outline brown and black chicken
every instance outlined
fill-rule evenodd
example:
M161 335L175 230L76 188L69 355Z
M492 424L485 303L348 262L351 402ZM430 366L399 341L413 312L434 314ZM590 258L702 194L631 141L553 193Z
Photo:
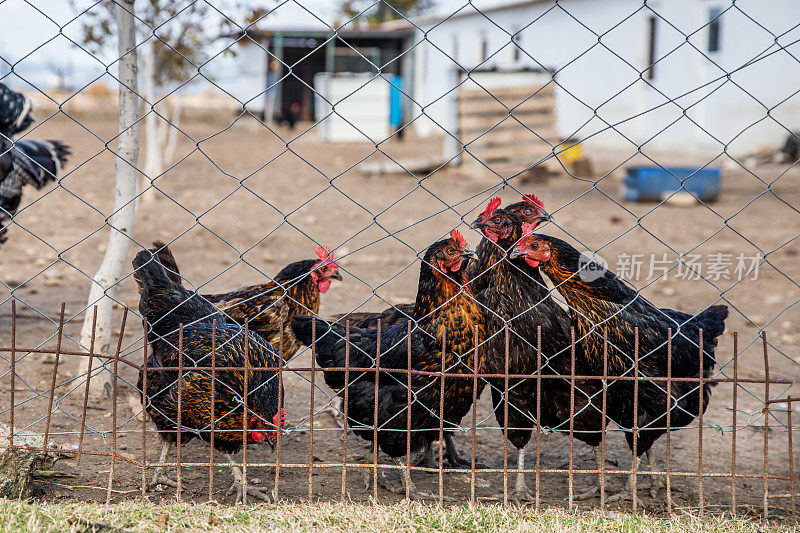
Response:
M343 280L338 270L338 263L328 249L318 245L315 251L319 258L297 261L289 264L276 274L273 280L267 283L249 286L226 293L203 295L205 299L221 310L228 320L232 320L242 325L248 319L250 329L255 331L276 348L282 348L283 360L289 360L301 346L293 334L290 326L292 317L299 313L316 315L319 311L321 294L326 292L330 287L332 280ZM181 283L177 264L168 247L163 243L157 241L152 244L156 249L160 259L176 282ZM283 337L281 345L281 321L283 321Z
M378 420L374 421L375 391L375 373L350 373L351 383L344 383L344 371L328 371L324 373L326 383L342 396L348 387L348 425L365 440L373 441L373 429L377 423L377 447L399 464L403 464L408 438L411 452L422 450L439 437L440 401L443 397L442 423L447 431L456 428L473 405L473 393L480 395L483 380L478 381L478 391L473 388L473 372L482 372L482 355L475 348L475 337L481 343L484 337L484 321L480 307L467 284L466 270L469 260L475 256L460 233L454 230L449 238L436 242L427 249L421 264L417 297L411 318L381 329L379 387L377 392ZM312 322L316 319L316 361L322 368L345 367L347 348L345 327L337 323L332 324L307 316L297 315L291 323L295 334L303 344L310 345L312 341ZM376 367L378 329L350 327L349 363L352 368ZM443 386L440 378L428 375L411 374L411 434L406 433L408 410L408 368L409 354L407 350L409 321L412 327L410 360L412 369L433 372L442 371L442 345L445 340L444 372L462 374L464 378L446 377ZM413 498L423 497L411 482L407 488Z
M225 320L213 306L201 296L188 291L171 277L157 258L157 250L142 250L133 260L134 274L140 293L139 310L148 323L147 339L151 348L146 379L140 371L138 387L142 392L142 402L164 441L159 463L164 463L170 450L178 442L179 405L180 401L181 446L196 437L212 443L214 448L223 453L231 464L234 480L228 495L235 491L237 501L245 500L247 494L269 501L269 495L247 484L233 457L244 445L267 442L273 448L286 415L279 404L279 380L275 371L244 370L248 367L278 367L278 352L257 334ZM215 381L209 370L191 370L195 366L209 367L212 363L212 345L214 348L216 367L241 367L242 370L216 371ZM177 485L163 474L161 467L157 467L151 484ZM183 328L183 350L179 354L179 334L181 324ZM167 368L179 366L181 359L186 369L180 372Z
M523 258L531 267L539 267L551 280L564 297L571 309L586 366L593 375L604 375L604 344L607 351L608 376L633 376L635 368L634 357L635 327L639 336L637 412L632 411L635 397L633 380L614 380L607 386L608 416L624 430L629 446L633 452L634 415L638 429L636 462L646 452L651 472L654 466L651 448L657 439L666 432L668 413L672 430L688 425L707 408L711 395L711 384L703 383L701 392L699 378L711 378L715 364L714 353L718 337L724 332L728 309L726 305L714 305L695 315L669 309L658 308L612 272L589 260L568 243L550 236L532 234L523 238L510 256ZM695 378L699 381L672 381L669 397L664 382L646 378L668 376L668 330L671 329L672 376L678 378ZM656 477L651 477L650 491L653 497L657 489ZM523 233L531 232L535 228L524 226ZM608 333L607 344L604 340L604 328ZM702 359L700 343L702 337Z
M530 374L532 378L520 379L489 378L495 415L501 427L507 427L508 438L518 451L516 483L513 492L513 499L518 502L532 499L524 482L525 449L537 424L556 431L567 431L569 427L572 386L569 376L572 369L570 316L552 297L538 268L531 267L522 258L510 259L507 254L522 236L522 221L513 213L500 207L500 198L494 198L473 224L491 243L491 268L484 277L485 288L481 295L485 305L487 339L484 369L488 374ZM595 447L599 444L603 420L598 393L602 389L599 382L575 380L573 428L575 437ZM539 372L538 346L541 346L541 375L566 377L541 379L540 391L535 377ZM576 373L580 375L581 369L577 364L582 358L576 354ZM532 226L548 217L543 212ZM506 326L508 330L508 340L506 344Z

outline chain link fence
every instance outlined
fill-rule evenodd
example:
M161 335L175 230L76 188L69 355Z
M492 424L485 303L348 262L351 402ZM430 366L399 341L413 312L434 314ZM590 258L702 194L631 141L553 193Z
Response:
M2 134L0 286L1 428L12 447L69 455L40 486L48 494L113 501L152 490L197 499L225 499L230 465L241 494L296 499L429 497L594 507L624 504L664 513L682 509L773 517L795 516L797 475L793 442L800 393L797 147L798 9L793 3L719 2L556 1L443 3L414 10L393 2L365 2L345 11L294 0L261 6L195 0L173 3L96 2L60 8L34 1L0 3L11 19L48 28L0 50L0 81L25 96L18 126L34 101L36 121L25 130ZM443 242L461 245L456 229L481 253L499 253L476 271L449 257ZM63 168L54 153L32 154L25 142L59 138L72 150ZM575 247L578 269L565 279L553 268L565 247ZM242 399L255 394L275 410L243 417ZM702 320L715 305L728 306L724 334ZM525 234L535 227L554 252L542 260ZM156 449L187 434L201 438L177 447L176 462ZM564 315L564 342L556 343L546 317ZM142 316L136 278L150 293L151 316ZM178 297L159 293L151 277L164 273ZM650 473L633 460L653 431L657 436L646 447ZM580 291L610 277L613 294ZM446 288L464 269L470 273L451 295ZM303 335L296 315L316 316ZM187 422L210 407L210 422ZM528 286L546 290L526 303ZM364 448L377 440L385 456ZM493 368L489 354L506 352ZM394 393L394 411L382 400Z

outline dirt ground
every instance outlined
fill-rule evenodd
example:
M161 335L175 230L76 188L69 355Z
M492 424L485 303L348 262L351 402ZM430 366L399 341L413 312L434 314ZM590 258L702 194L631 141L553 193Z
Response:
M226 126L225 118L186 121L178 150L179 162L155 182L160 191L152 201L139 204L134 236L142 246L156 239L170 240L185 279L206 292L219 292L262 281L290 261L313 257L314 239L338 248L345 279L323 296L322 316L355 309L380 310L389 302L408 302L415 296L419 252L458 223L472 221L496 189L496 181L455 169L439 172L423 181L408 175L369 177L352 167L369 155L368 161L387 160L369 144L322 144L313 129L286 146L286 142L304 130L277 130L284 140L248 121ZM657 305L693 312L722 299L732 310L716 355L723 375L732 378L733 331L739 331L739 377L762 379L765 361L758 337L763 326L768 331L770 378L796 382L800 373L800 264L800 169L776 165L758 166L746 171L724 165L723 194L710 206L679 207L621 203L619 176L615 173L596 183L596 179L628 156L592 152L595 175L582 181L558 174L543 182L513 185L542 197L556 222L541 231L581 242L613 263L620 254L654 254L674 260L677 253L752 255L759 249L768 256L756 279L718 281L657 279L643 291ZM10 345L11 295L18 300L17 346L54 346L59 303L66 302L65 350L76 350L90 277L100 264L107 235L102 225L112 206L114 160L104 146L116 133L116 116L57 116L38 127L34 137L65 139L74 151L63 186L40 193L27 191L21 211L0 256L0 346ZM733 386L723 383L716 387L700 433L697 428L673 432L670 454L674 503L678 508L696 508L701 500L697 478L680 475L698 471L698 436L702 434L703 502L710 511L723 511L731 504ZM320 384L310 407L308 374L291 372L291 366L308 366L306 353L293 360L285 373L287 426L292 431L282 439L281 463L323 465L342 461L341 431L324 410L332 392ZM739 513L761 513L764 469L763 385L745 384L738 388L736 470L736 493ZM54 357L30 353L19 356L14 394L15 432L26 436L44 432ZM85 455L78 466L73 456L57 463L62 476L37 484L43 499L105 500L110 458ZM74 356L61 357L50 432L53 442L69 450L77 447L83 391ZM117 408L118 451L124 459L142 459L140 407L134 391L136 371L122 365ZM502 468L504 445L487 393L479 400L476 454L492 468ZM790 476L786 404L772 405L768 445L769 475ZM112 444L112 401L89 399L84 446L87 451L108 452ZM142 469L123 460L115 463L113 500L138 497ZM541 467L561 469L569 455L569 440L560 433L541 433ZM622 488L626 479L612 471L630 465L630 454L621 434L611 427L606 454L621 466L609 466L608 483L613 492ZM439 141L409 138L379 146L395 160L438 153ZM279 497L295 500L308 496L308 468L280 467ZM313 469L313 498L339 499L341 488L341 467ZM544 505L566 505L568 476L550 472L539 477L539 491ZM202 501L208 494L208 468L183 466L184 497ZM470 474L444 471L444 493L460 502L470 498ZM476 494L480 498L495 498L504 485L501 472L477 472ZM132 315L122 345L127 359L141 362L141 326ZM362 486L356 467L347 472L347 497L363 501L373 494ZM183 450L182 461L207 462L209 446L195 440ZM0 419L6 425L10 415L10 374L3 368ZM271 489L275 476L274 467L248 466L248 476ZM231 473L219 467L214 476L214 499L224 500ZM118 299L135 309L138 301L133 279L123 279ZM594 468L590 448L577 442L574 449L576 469ZM436 493L437 473L413 472L421 489ZM643 508L656 512L666 509L663 488L655 500L640 492ZM274 462L274 455L265 447L248 449L247 462ZM768 397L800 396L800 386L771 385ZM463 453L470 452L471 417L464 417L465 431L455 437ZM159 438L149 433L145 448L149 463L157 460ZM771 498L771 512L780 517L789 512L790 499ZM574 475L575 493L591 487L592 474ZM789 493L787 480L769 480L770 494ZM665 437L654 448L661 469L666 463ZM347 452L362 453L365 443L351 435ZM527 447L527 466L536 466L536 439ZM463 224L459 227L474 247L481 236ZM313 449L309 452L309 412L315 411ZM505 202L518 201L518 194L507 188L498 192ZM173 489L148 494L151 499L173 498ZM794 445L794 476L800 471L800 455ZM579 502L582 509L598 507L599 499ZM381 500L396 501L399 496L380 490ZM527 475L528 485L536 491L536 475ZM795 404L794 425L800 421L800 404ZM664 161L690 163L673 154ZM513 446L509 451L509 465L516 464Z

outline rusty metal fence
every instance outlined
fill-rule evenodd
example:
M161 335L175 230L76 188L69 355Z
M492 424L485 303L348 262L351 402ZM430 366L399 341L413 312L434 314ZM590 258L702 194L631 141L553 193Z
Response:
M46 490L108 501L155 494L148 480L155 469L176 469L174 495L193 500L226 498L219 467L240 468L245 501L249 483L277 498L389 500L414 497L412 479L436 502L514 501L509 476L533 476L531 504L610 508L606 487L630 479L631 485L614 492L616 507L671 513L677 510L795 519L800 491L794 440L800 424L800 360L797 344L800 269L796 269L800 196L786 183L798 177L794 70L800 67L800 24L772 8L732 0L696 9L701 19L644 1L609 2L604 15L571 0L500 4L474 2L409 12L386 0L366 2L335 25L300 0L286 0L245 15L227 2L187 0L145 16L134 1L77 3L66 17L47 3L28 0L19 4L51 26L52 38L0 55L0 80L44 101L45 116L17 141L55 132L100 144L74 151L67 171L38 196L26 191L20 209L0 206L10 241L0 249L0 436L13 449L53 451L75 459ZM719 341L720 356L712 377L691 378L642 374L634 351L629 372L593 374L576 373L576 335L571 339L571 372L553 375L543 371L541 336L526 332L538 372L510 373L507 324L505 373L451 373L444 367L412 370L412 323L408 322L406 368L382 367L378 348L371 367L318 367L315 345L284 358L283 338L273 347L278 366L218 367L213 349L204 361L184 362L184 329L177 335L178 366L149 367L148 323L141 329L130 258L164 233L171 246L197 247L195 232L224 249L227 259L183 272L185 284L198 292L244 266L250 275L235 287L276 276L253 254L262 246L289 263L300 244L321 245L336 219L367 217L335 237L340 267L361 289L337 302L349 355L352 311L399 303L388 289L421 262L425 249L497 194L555 197L547 227L591 252L617 255L617 267L647 296L692 312L716 303L727 303L736 322ZM404 381L409 392L413 376L428 377L439 388L437 465L412 463L412 419L396 437L406 444L406 463L385 464L378 452L368 455L355 431L385 432L379 424L355 427L348 413L350 387L334 390L319 381L327 371L374 376L374 421L381 378ZM184 375L210 376L212 398L222 372L243 372L246 399L251 372L275 372L279 405L292 401L286 424L276 432L274 457L248 445L248 428L222 429L213 400L208 428L185 427ZM633 413L639 413L640 383L654 384L670 399L674 383L696 382L702 406L704 385L716 385L713 398L680 432L670 426L671 408L655 451L664 468L644 470L628 454L623 438L631 437L634 458L641 427L619 428L607 414L609 387L633 382ZM496 423L496 410L475 392L492 378L503 380L502 420L509 420L509 390L515 379L536 381L532 467L523 447L514 463L507 423ZM181 138L188 149L153 173L137 160L126 160L113 143L150 117ZM101 67L57 95L25 71L26 61L50 44L85 53ZM106 135L88 111L70 107L101 80L109 80L141 105L132 127ZM155 371L175 376L177 460L153 459L162 440L148 415L148 380ZM125 84L114 68L152 46L182 65L160 96ZM110 5L136 25L136 43L122 55L93 48L74 31ZM94 164L108 154L139 175L140 189L120 207L103 203L115 184L98 180L104 191L79 189ZM256 56L265 69L262 87L247 98L207 71L231 50ZM621 172L641 163L679 183L641 208L612 190ZM205 89L219 91L227 105L200 135L163 110L169 97L190 101ZM575 435L577 381L600 383L581 409L597 411L602 420L595 466ZM200 39L197 14L223 20L225 44L206 56L190 54L169 26L182 23ZM133 250L121 274L103 285L91 276L98 263L97 236L118 233ZM572 390L565 423L553 428L540 423L542 380L562 380ZM396 100L402 119L387 132L368 130L369 121L349 106L369 108L375 85ZM195 186L175 173L197 173L193 156L227 179L200 207L176 188ZM444 392L447 381L472 380L471 411L458 426L444 426ZM727 173L723 185L734 200L720 207L690 187L690 182L715 166ZM291 8L318 26L302 35L270 27L271 18ZM221 461L213 441L227 431L242 435L242 461ZM168 202L136 214L136 229L115 226L114 216L150 195ZM646 243L665 255L659 269L649 247L650 275L640 282L632 249ZM307 190L291 175L265 194L260 173L286 173L280 159L292 158ZM64 197L90 212L86 219L40 224L59 213ZM409 180L374 206L368 179ZM466 464L444 468L448 435L470 450ZM122 321L115 336L99 323L96 305L113 304ZM538 30L577 37L560 43L558 54L534 39ZM299 221L325 195L335 195L337 210ZM374 248L392 246L388 270L370 278L384 258L360 260ZM618 33L647 35L645 52L631 55ZM670 275L686 275L698 297L681 297L681 286L659 284ZM239 211L229 233L206 221L221 211ZM207 147L244 123L249 128L220 153ZM237 149L255 133L269 135L270 151ZM157 210L189 216L189 225L158 226ZM399 476L405 491L399 497L381 489L386 473ZM668 226L684 216L692 242L679 242ZM638 493L641 480L656 483L656 495L642 502ZM742 110L740 122L722 122L726 104ZM363 150L346 151L342 130L359 139ZM15 136L3 134L0 160L13 152ZM92 394L92 379L108 381L105 400ZM617 107L640 87L641 108ZM704 273L692 259L701 252L715 257ZM307 78L320 60L329 85ZM600 483L596 499L581 499L595 476ZM466 56L467 41L457 35L476 35L474 59ZM301 95L282 110L277 102L291 89ZM424 213L410 205L419 193L432 205ZM752 29L739 40L724 32L726 26ZM594 91L578 79L616 81ZM633 234L643 237L620 254L618 244ZM303 189L298 203L280 203L295 188ZM357 76L334 71L338 64L356 65ZM183 432L211 443L182 445ZM252 340L246 320L241 332L247 354ZM731 239L753 255L733 257ZM251 210L229 203L246 193ZM681 79L689 64L704 76ZM97 300L86 302L84 288L99 290ZM613 59L598 72L596 53ZM84 317L86 336L69 328ZM755 144L768 132L771 152ZM404 413L412 413L412 393L406 392ZM172 496L173 488L155 483L161 494ZM348 182L357 171L369 176L362 181ZM105 335L104 347L95 346L95 333ZM202 100L194 112L207 113L209 104ZM675 168L690 159L688 175ZM674 207L689 195L692 207ZM692 140L704 149L689 155ZM774 214L775 224L755 226Z
M153 469L176 468L175 497L214 501L222 496L215 484L215 467L242 467L246 487L248 469L270 473L269 480L260 480L272 498L333 499L336 492L343 501L354 500L353 477L348 483L348 473L354 470L371 479L371 487L365 494L377 502L385 498L379 491L379 471L394 470L405 479L405 499L409 498L409 481L413 473L428 473L438 492L430 495L431 501L445 502L456 500L448 492L460 474L468 475L469 492L464 495L466 501L474 503L479 499L509 504L509 476L529 473L535 476L533 505L564 505L571 509L578 507L577 488L576 476L596 475L602 487L611 476L632 476L628 488L631 504L616 504L618 508L640 509L637 481L640 476L655 480L664 477L664 507L645 505L645 509L669 513L688 510L700 513L728 513L732 516L759 516L763 518L796 518L798 492L795 462L793 413L798 397L770 398L770 386L786 386L795 383L792 379L776 379L770 375L770 355L766 331L760 335L763 352L763 378L740 377L738 335L733 333L732 377L697 378L698 390L706 383L731 386L730 424L725 427L730 447L729 461L704 461L704 430L722 431L720 425L703 424L703 411L698 412L698 426L689 439L696 448L696 468L675 467L675 454L670 443L670 409L667 413L663 470L642 470L635 460L630 466L612 469L606 464L607 439L615 430L602 427L600 468L581 468L576 465L574 448L575 380L599 380L602 384L602 394L596 407L606 419L606 388L616 381L662 381L668 392L673 382L688 382L693 378L653 377L643 376L637 371L632 375L575 375L575 334L573 330L571 350L573 374L556 376L538 372L531 374L487 374L475 372L471 375L448 373L443 361L439 372L381 367L379 352L375 354L376 366L318 368L312 356L310 366L282 363L274 367L234 367L216 366L215 351L210 352L210 366L192 364L148 369L147 344L143 348L142 362L138 364L121 355L128 314L127 309L123 311L116 350L113 354L62 350L64 308L62 304L55 348L50 350L18 346L16 301L11 302L10 346L0 346L0 352L10 360L10 400L5 410L9 418L7 444L10 448L46 452L55 450L74 460L76 468L86 456L98 458L94 466L102 466L106 485L92 487L110 503L127 494L140 494L146 497L153 488L148 479ZM535 431L535 466L526 468L510 466L507 433L510 428L479 427L476 401L472 405L469 432L470 467L444 468L444 445L438 447L438 466L390 465L380 463L376 454L368 461L356 461L348 452L348 438L347 387L343 391L343 426L321 427L315 424L315 414L323 412L314 405L315 376L324 371L374 373L376 391L380 372L406 374L410 388L412 374L435 377L444 389L446 380L500 378L505 380L503 407L507 421L509 380L518 379L567 379L573 387L568 428L559 430L569 438L568 462L555 468L542 465L543 431L554 431L537 424ZM311 383L308 414L300 420L293 420L277 434L274 458L266 462L248 457L247 424L240 430L216 429L213 403L210 426L206 429L181 426L181 389L177 390L177 451L175 461L154 460L148 454L148 440L159 434L146 416L120 416L118 382L126 380L119 368L124 365L139 373L144 389L135 393L148 397L147 374L154 371L209 373L214 384L218 373L235 371L274 372L282 386L285 373L306 373ZM86 427L90 380L86 380L83 389L80 419L73 419L59 431L52 430L54 405L64 401L69 393L60 396L56 391L70 381L59 383L59 363L68 357L88 357L90 369L93 361L110 361L114 374L110 411L110 427L106 430ZM15 419L15 409L24 404L14 394L19 360L30 354L52 354L54 358L50 384L34 392L47 401L42 433ZM503 433L502 464L494 467L478 466L476 451L477 436L491 431ZM215 458L214 435L227 432L241 434L244 452L240 463L222 462ZM754 386L764 388L763 409L757 413L744 411L737 403L740 392ZM212 443L182 460L181 430ZM341 453L320 458L314 448L315 432L318 439L335 437L341 444ZM671 498L677 480L684 480L692 489L692 505L676 505ZM540 477L554 474L563 488L566 482L566 494L541 495ZM309 454L287 459L281 452L283 447L296 445L297 440L304 440ZM492 497L480 496L478 479L492 476L498 493ZM758 464L737 465L737 450L744 448L759 455ZM102 435L102 445L84 446L87 431ZM120 436L135 437L136 445L124 447L137 453L123 452L119 449ZM443 395L440 405L438 439L444 443ZM404 436L410 457L411 418L407 417L408 429ZM713 499L704 496L704 483L715 485ZM599 508L607 510L606 493L600 491ZM135 486L138 479L139 489L115 490L116 485ZM314 482L318 470L326 471L326 480ZM377 432L386 430L377 424L369 428L377 440ZM186 471L203 473L185 482ZM31 445L30 437L40 435L42 444ZM333 481L337 490L318 490ZM720 497L722 483L728 489L724 501ZM182 328L179 334L179 350L184 344ZM634 454L638 431L634 424ZM536 396L537 412L543 398ZM412 401L409 394L406 409L410 410ZM411 360L411 345L408 341L408 359ZM307 436L291 439L294 433ZM378 400L376 395L374 406L377 415ZM345 330L350 338L349 320Z

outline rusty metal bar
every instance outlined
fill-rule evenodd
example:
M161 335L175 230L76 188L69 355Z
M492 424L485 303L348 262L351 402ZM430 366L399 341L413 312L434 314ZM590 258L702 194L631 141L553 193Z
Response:
M316 321L312 320L312 345L311 364L312 370L310 376L310 387L309 430L308 457L309 462L308 477L308 498L309 504L313 499L313 465L314 423L315 383L316 369Z
M732 396L732 433L731 456L731 511L734 519L737 517L736 492L736 448L737 426L738 374L738 333L734 331L733 340L733 374L734 378Z
M410 372L412 363L412 322L408 319L407 324L407 394L406 429L406 459L405 482L405 499L410 501L410 492L409 487L411 480L411 417L412 410L411 408L412 386L412 373Z
M638 375L639 377L639 327L634 327L634 377L636 378L633 383L634 387L633 404L632 462L632 468L634 472L631 477L632 481L632 512L636 515L638 500L638 478L637 473L639 461L638 448L638 435L639 431L638 424L638 406L639 384ZM667 405L669 408L669 398L667 398ZM652 476L649 482L654 483Z
M285 317L281 312L279 324L281 335L279 335L279 348L278 367L277 371L278 375L278 403L280 409L283 405L283 377L284 355L284 338L283 334L285 323ZM282 428L277 430L275 468L274 491L275 500L279 500L279 480L281 464L280 460ZM312 318L312 322L316 320L316 318Z
M764 515L763 519L765 520L769 517L768 480L768 438L769 426L768 422L769 416L769 395L770 375L768 347L766 332L762 330L761 335L763 343L764 370L765 374L764 387L764 430L763 449L764 453L763 464L763 511Z
M537 387L536 394L536 450L535 483L535 509L538 513L540 505L540 482L541 460L541 394L542 372L542 335L541 326L537 324L537 366L536 383Z
M444 441L443 420L444 406L446 355L446 337L447 333L446 326L442 325L442 330L441 372L440 382L439 415L439 453L438 476L438 489L439 505L443 504L444 499L443 488L443 451Z
M247 453L249 414L248 410L249 402L249 387L250 365L249 343L250 339L249 326L249 318L245 318L244 323L244 334L245 338L244 349L244 375L243 386L244 390L243 399L244 403L243 408L243 413L242 452L242 503L247 504ZM283 331L279 332L282 336ZM279 410L279 419L281 418Z
M671 481L670 475L671 465L671 423L672 399L672 341L673 335L672 328L668 328L667 357L667 379L666 384L667 406L666 433L666 472L665 481L667 497L667 511L671 516L672 512Z
M146 474L147 465L146 444L146 437L147 415L146 408L148 400L147 392L148 366L147 357L148 359L148 346L147 331L148 325L146 316L142 319L143 329L143 353L142 376L142 389L141 393L142 415L142 428L141 443L142 463L141 480L142 484L141 489L142 496L145 497L147 489Z
M377 503L378 496L378 480L377 482L379 449L378 440L378 417L379 407L378 403L379 391L380 362L381 350L381 319L379 318L377 322L377 335L376 352L375 369L374 392L373 430L373 486L373 499Z
M601 459L599 467L600 472L598 473L600 480L600 503L602 512L605 512L606 503L605 498L605 472L606 450L606 435L607 395L608 363L608 333L607 326L603 327L603 369L602 382L601 405L602 418L601 423Z
M348 438L348 414L349 392L349 384L350 342L350 319L348 318L345 323L345 337L346 341L345 350L344 390L343 407L343 449L341 491L341 499L345 502L346 496L347 458Z
M46 454L48 445L48 441L50 428L57 376L63 334L63 330L65 311L65 303L62 301L60 314L54 363L51 381L47 415L46 419L43 443L42 454Z
M15 401L16 365L16 352L15 348L16 344L16 298L11 300L11 347L12 347L10 359L10 378L11 382L10 391L10 409L9 432L9 450L14 448ZM77 456L79 461L80 455ZM85 408L84 415L85 417Z
M796 518L795 489L795 482L793 452L793 444L792 405L792 397L791 394L788 398L787 407L788 446L789 472L792 516Z
M508 506L508 425L509 407L508 403L509 385L509 340L510 342L508 323L504 323L504 340L505 344L504 351L504 366L505 370L504 385L504 393L503 418L504 422L503 427L504 446L503 461L503 505Z
M81 458L86 421L86 417L89 397L90 393L90 385L94 352L98 308L95 304L93 308L93 318L92 323L89 356L86 375L86 384L81 417L81 421L76 464L78 467ZM145 328L145 345L147 342ZM12 392L13 395L13 387Z
M181 460L182 442L182 396L183 366L183 346L184 328L183 323L179 324L178 369L178 375L177 386L178 390L177 407L177 428L176 451L177 484L176 491L176 498L179 502L181 498L182 484Z
M215 408L216 390L216 347L217 321L215 318L212 323L211 375L210 392L211 397L210 422L210 438L209 442L210 450L209 483L208 496L210 502L213 497L213 492L215 452L215 422L216 412Z
M476 484L476 459L477 403L478 373L478 365L479 357L478 350L479 338L478 329L474 327L474 350L473 373L472 408L472 429L470 483L470 503L474 505L476 496L475 492Z
M114 355L112 391L112 451L110 468L109 473L106 500L106 504L110 504L113 485L113 481L117 455L117 410L118 388L118 362L121 351L128 311L128 307L123 307L123 312L121 326L118 338L117 348Z
M570 401L569 434L569 456L568 489L568 500L569 510L573 510L574 506L574 478L573 474L574 464L574 427L575 405L575 366L576 362L575 343L575 330L572 326L570 329L570 353L571 359L570 363L571 367L570 376Z
M699 505L699 513L701 517L704 512L704 498L702 470L703 466L703 438L704 386L704 379L703 361L704 357L703 342L703 331L701 327L698 334L699 336L699 360L698 387L699 391L698 414L698 479Z

